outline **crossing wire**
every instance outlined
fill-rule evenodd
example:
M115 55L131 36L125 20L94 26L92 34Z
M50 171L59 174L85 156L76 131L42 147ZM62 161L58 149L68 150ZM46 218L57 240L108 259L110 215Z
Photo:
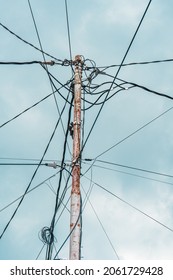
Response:
M42 51L43 61L44 59L45 65L42 67L45 69L49 79L50 84L52 91L53 92L54 92L54 88L51 77L50 76L46 62L45 54L44 53L42 44L38 29L34 15L33 10L31 5L30 0L28 0L28 3L31 14L35 29L37 36L41 51ZM59 116L60 118L60 110L58 104L57 99L55 94L53 94L54 100ZM65 130L63 122L61 118L60 119L60 120L64 134L65 136ZM67 141L67 144L68 148L70 154L71 152L70 153L70 148Z
M141 26L144 19L151 4L152 0L150 0L147 6L139 23L135 32L127 49L119 67L115 75L111 85L102 104L97 115L95 119L87 136L82 148L81 147L81 152L82 152L91 134L98 119L104 106L110 92L120 71L123 64L127 56L134 41Z
M37 173L48 150L53 138L54 138L55 133L60 122L61 117L66 107L66 103L67 104L66 102L61 112L61 115L56 124L52 134L45 149L43 154L40 160L38 165L35 170L27 187L16 208L11 217L7 223L5 227L0 236L0 238L1 240L3 236L8 228L10 224L14 218L24 199L29 190L32 183Z

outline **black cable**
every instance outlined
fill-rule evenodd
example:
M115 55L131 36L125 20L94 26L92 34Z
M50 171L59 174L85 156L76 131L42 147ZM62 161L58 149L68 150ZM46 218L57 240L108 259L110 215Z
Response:
M149 8L152 1L153 0L150 0L148 3L148 4L141 19L135 32L130 43L124 56L120 65L119 66L113 81L112 84L114 83L118 75L125 60L134 41L136 37L142 23L144 19ZM111 85L110 90L112 87Z
M35 61L23 62L2 62L1 60L0 65L27 65L36 64L40 64L43 62L39 61Z
M63 61L59 59L58 59L55 57L49 54L44 51L42 52L43 51L27 41L23 39L19 36L4 25L1 23L0 24L1 28L2 27L7 31L13 35L24 43L32 47L38 51L41 51L39 52L43 53L48 56L54 59L60 63L60 65L63 65Z
M155 94L159 96L165 97L169 99L173 100L173 97L166 94L161 93L150 89L144 86L142 86L132 82L128 82L128 84L132 84L131 85L142 89L151 93Z
M68 9L67 0L65 0L65 6L66 16L67 28L68 38L69 50L71 62L73 60L72 55L72 48L71 43L70 28L69 22Z
M12 215L10 219L6 225L0 236L0 240L1 239L9 226L11 222L14 218L17 212L25 197L35 177L42 162L46 154L52 140L55 134L55 133L60 121L60 118L59 118L55 126L54 130L46 147L39 163L33 174L29 183L23 195L18 204L18 205ZM61 117L65 109L66 105L67 104L65 104L61 112Z
M133 82L129 82L119 78L117 78L117 80L123 82L124 84L128 84L132 86L132 88L135 87L137 87L149 92L157 95L160 96L173 100L173 97L169 95L162 93L159 92L148 88L144 86L137 84ZM105 73L104 73L105 75L110 77L113 78L115 77L109 74Z
M64 85L52 74L46 69L44 65L41 65L43 68L47 73L51 82L51 83L55 89L64 100L69 104L71 103L67 100L67 97L66 99L57 88L55 84L51 78L53 78L56 82L62 86ZM64 87L65 89L72 93L72 89L71 91L70 86L69 88L65 86ZM72 82L73 78L70 78L72 79L68 81L67 84Z
M155 222L167 229L172 232L173 232L173 229L167 226L151 216L146 213L142 211L138 208L129 203L115 194L99 184L93 181L92 181L94 184L108 193L115 197L122 202L126 204L135 210L144 215ZM86 179L91 180L88 177L84 176Z
M153 64L162 63L169 62L173 62L173 59L163 59L161 60L146 61L138 62L123 63L122 66L123 67L129 66L144 65ZM99 69L103 69L102 71L106 70L110 68L118 67L121 65L117 64L113 64L115 65L105 66L100 66L96 67ZM95 67L86 67L86 70L90 70L94 68Z

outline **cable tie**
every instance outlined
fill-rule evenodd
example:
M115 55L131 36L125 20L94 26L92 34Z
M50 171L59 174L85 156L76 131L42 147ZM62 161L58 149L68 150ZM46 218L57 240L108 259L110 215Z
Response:
M86 161L93 161L93 159L85 158L87 159L83 159Z

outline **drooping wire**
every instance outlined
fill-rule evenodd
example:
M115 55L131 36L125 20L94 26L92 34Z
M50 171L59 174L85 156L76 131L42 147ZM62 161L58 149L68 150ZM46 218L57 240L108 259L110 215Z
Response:
M123 83L131 85L133 87L137 87L149 92L157 95L163 97L173 100L173 97L169 95L153 90L146 87L142 85L137 84L137 83L125 81L125 80L118 78L117 79L117 80L123 82ZM108 74L104 73L106 75L113 78L113 76Z
M131 85L142 89L149 92L157 95L163 97L173 100L173 97L166 94L155 91L148 88L144 86L140 85L137 84L132 82L128 82L128 84L132 84ZM118 79L122 81L124 80Z

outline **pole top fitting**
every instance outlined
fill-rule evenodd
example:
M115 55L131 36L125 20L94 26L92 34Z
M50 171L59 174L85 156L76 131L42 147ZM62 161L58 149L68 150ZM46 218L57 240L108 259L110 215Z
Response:
M82 55L77 55L76 54L75 59L73 62L74 65L83 64L83 60Z
M77 62L81 62L82 60L82 56L80 55L76 55L75 58L76 63Z

